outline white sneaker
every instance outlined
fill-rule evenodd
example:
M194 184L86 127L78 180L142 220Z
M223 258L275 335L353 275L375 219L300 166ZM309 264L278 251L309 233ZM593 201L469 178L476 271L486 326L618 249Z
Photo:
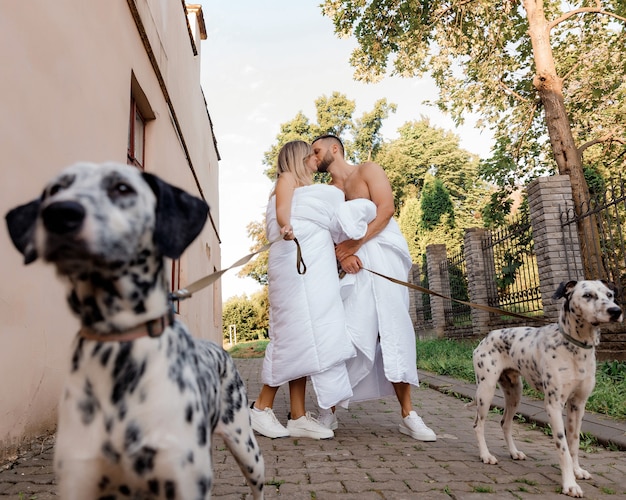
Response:
M258 433L267 437L271 438L288 437L290 434L288 430L278 421L272 409L268 407L263 410L258 410L253 405L250 409L251 424L253 429Z
M434 431L425 425L421 417L419 417L415 411L411 411L409 415L403 419L403 420L399 425L399 431L404 434L408 435L417 440L430 442L432 441L436 441L436 435Z
M338 420L335 412L329 409L320 409L318 418L318 422L323 426L334 431L338 428Z
M334 431L323 426L307 412L305 415L295 420L292 419L288 420L287 429L291 437L308 437L314 439L329 439L334 437Z

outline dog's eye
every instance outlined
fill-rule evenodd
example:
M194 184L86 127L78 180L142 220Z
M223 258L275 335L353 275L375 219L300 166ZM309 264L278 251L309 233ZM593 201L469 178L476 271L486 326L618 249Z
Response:
M129 184L122 182L118 182L112 186L109 190L109 196L112 198L120 198L135 194L135 190Z
M53 185L48 189L48 196L53 196L59 192L63 187L61 184L58 183Z

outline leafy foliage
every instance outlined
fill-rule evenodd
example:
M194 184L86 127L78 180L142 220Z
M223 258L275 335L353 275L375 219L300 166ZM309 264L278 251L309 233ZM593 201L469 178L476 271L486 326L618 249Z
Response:
M250 298L245 295L231 298L226 301L223 307L223 339L230 342L231 332L231 327L234 327L237 342L248 340L255 340L259 338L266 338L269 326L268 313L267 289L265 288L255 294Z
M442 218L446 215L446 225L450 228L454 228L454 211L448 190L440 179L436 178L424 186L420 202L421 212L420 224L423 229L431 230L441 222Z
M334 22L338 37L354 37L358 44L350 59L356 79L375 82L388 73L409 77L430 74L441 92L434 104L460 124L468 114L479 114L478 126L491 128L497 140L492 157L483 163L481 173L485 180L509 187L537 176L556 172L555 160L567 162L584 152L587 165L618 171L626 166L625 156L619 157L626 143L626 67L624 36L624 0L610 0L561 2L556 0L464 0L417 2L413 0L325 0L321 11ZM547 119L544 115L552 105L556 114ZM574 148L567 141L568 135L573 136Z
M385 143L380 133L384 121L397 107L383 99L377 101L372 110L355 119L352 115L356 104L341 93L334 92L330 97L322 96L315 101L317 124L299 112L292 121L282 124L275 144L264 155L266 166L274 165L278 152L284 143L294 139L311 140L318 135L326 133L339 134L343 140L349 160L353 162L372 159L383 166L391 182L399 223L408 242L413 259L417 261L429 243L446 243L453 252L462 245L464 228L480 225L480 214L489 194L489 186L477 179L478 157L460 148L459 137L451 132L432 126L427 118L403 124L398 130L399 138ZM260 255L243 267L238 275L251 277L262 285L267 285L267 253ZM267 243L262 222L251 222L247 232L254 242L251 250L255 251ZM426 191L426 199L421 199L427 178L435 192ZM275 175L275 166L265 171L270 176Z

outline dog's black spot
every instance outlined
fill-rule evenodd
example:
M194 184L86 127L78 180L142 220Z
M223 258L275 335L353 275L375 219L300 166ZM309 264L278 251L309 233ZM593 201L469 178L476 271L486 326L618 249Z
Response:
M176 497L176 485L173 481L169 480L168 480L164 482L164 486L165 498L168 500L174 500Z
M200 446L205 446L207 443L207 425L206 421L202 420L197 426L197 444Z
M212 478L209 476L204 476L199 479L197 483L198 487L198 490L200 498L204 498L210 491L212 486Z
M109 346L103 351L100 357L100 362L103 367L107 367L106 366L109 360L113 350L113 348Z
M106 489L110 484L110 478L107 476L102 476L98 484L98 488L102 491Z
M185 421L190 424L193 420L193 414L194 412L193 407L191 404L187 404L185 408Z
M96 414L100 409L100 404L94 393L93 387L90 380L86 378L83 388L83 392L77 404L78 406L78 410L81 416L81 420L84 425L88 425L92 423Z
M114 382L111 397L112 404L118 404L126 394L134 392L145 371L145 361L139 362L132 357L132 342L122 342L115 359L113 374Z
M153 495L158 496L159 494L160 488L160 484L158 480L156 479L151 479L147 481L148 491Z
M123 484L119 486L118 490L121 494L125 496L129 496L131 493L131 489L126 485Z
M87 296L89 297L84 298L81 307L81 320L83 325L87 326L91 326L104 320L105 319L95 298L91 296Z
M83 351L84 338L80 338L77 343L76 347L73 352L72 356L71 365L71 372L75 372L79 369Z
M101 451L104 457L114 464L118 464L120 460L121 456L119 452L115 450L113 444L108 440L101 446Z
M128 451L133 449L141 440L142 436L141 428L138 423L133 421L128 424L125 431L124 440L124 450Z
M133 466L133 470L140 476L141 476L152 471L154 467L154 459L157 453L157 450L153 448L148 446L143 446L135 456Z
M105 430L107 434L110 434L114 426L114 420L112 417L109 417L105 418Z

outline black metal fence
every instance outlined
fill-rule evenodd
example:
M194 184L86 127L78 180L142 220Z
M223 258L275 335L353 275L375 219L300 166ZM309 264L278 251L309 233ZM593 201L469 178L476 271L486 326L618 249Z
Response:
M541 292L539 270L543 273L541 282L548 287L564 279L604 279L616 284L619 290L618 302L626 308L626 182L621 178L608 183L604 193L583 204L577 212L573 207L567 184L558 178L552 183L542 181L532 184L529 202L532 218L524 212L505 227L494 231L468 229L465 242L467 247L457 254L446 256L441 244L429 246L423 262L437 262L437 276L427 276L427 265L422 265L419 274L426 289L430 280L433 290L457 300L480 303L513 313L520 313L526 316L547 316L554 320L557 307L554 301L544 302ZM416 331L450 337L481 336L491 329L510 325L522 321L507 315L490 313L448 300L433 303L428 294L422 294L416 301L417 314ZM620 323L603 327L601 343L604 359L626 359L626 324ZM538 224L533 235L533 223Z
M493 272L493 279L487 280L488 306L521 314L542 315L542 305L537 265L532 236L532 228L528 215L524 213L506 227L487 233L482 242L482 251L485 262L485 268ZM442 277L447 277L450 285L450 297L470 303L464 251L462 250L456 254L450 256L441 266ZM445 304L446 327L463 330L467 329L471 330L471 307L457 302L447 300ZM503 323L517 321L508 316L492 314L492 324L497 325ZM464 336L464 331L455 332L454 336Z
M524 213L515 219L506 227L487 233L482 245L485 268L494 270L494 279L489 281L488 292L488 305L512 312L530 315L537 315L542 313L542 305L537 264L532 233L532 226L528 215ZM510 317L503 316L499 320L509 321Z

